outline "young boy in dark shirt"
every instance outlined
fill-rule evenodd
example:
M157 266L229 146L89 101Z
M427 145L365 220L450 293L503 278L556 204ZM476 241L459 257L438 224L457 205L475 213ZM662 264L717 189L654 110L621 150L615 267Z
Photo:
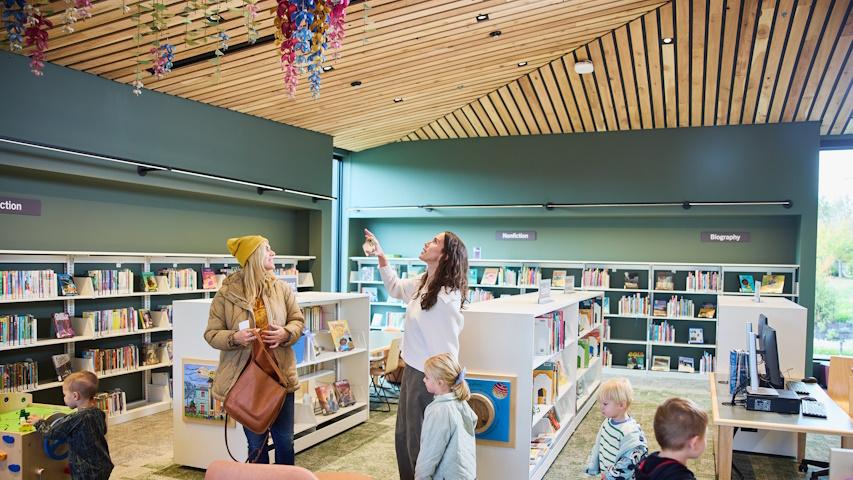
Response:
M695 480L695 476L686 466L686 460L700 457L706 448L705 434L708 422L707 414L690 399L670 398L657 408L654 420L654 430L656 438L661 447L661 451L653 453L641 462L637 471L636 480Z
M72 480L104 480L108 479L114 466L110 459L108 445L105 437L107 430L105 413L97 408L94 398L98 389L98 378L94 373L87 371L73 372L64 380L62 388L65 404L77 411L64 417L49 425L42 419L34 415L30 416L28 422L34 425L48 441L67 440L69 449L69 462Z

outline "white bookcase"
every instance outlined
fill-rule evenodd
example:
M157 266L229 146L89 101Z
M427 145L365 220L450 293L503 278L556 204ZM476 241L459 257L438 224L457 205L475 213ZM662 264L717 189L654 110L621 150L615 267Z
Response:
M312 398L311 404L305 404L300 397L295 400L295 450L299 452L367 420L369 413L368 403L369 365L368 341L369 337L368 319L369 303L366 295L345 293L301 292L296 297L301 308L321 306L327 320L346 319L356 348L348 352L325 352L312 359L297 364L300 381L308 382L308 391ZM173 305L174 328L173 367L174 396L172 401L174 432L174 461L178 464L205 469L211 461L229 457L225 447L222 423L203 423L186 421L183 416L183 364L185 360L219 361L219 352L208 345L203 336L208 320L211 299L177 300ZM342 379L349 381L356 403L330 415L315 413L316 396L313 388L319 382L328 383ZM247 443L242 427L238 425L226 429L231 452L239 459L246 459Z
M469 380L487 377L511 380L511 415L502 409L497 409L497 418L512 418L507 443L477 443L478 478L541 479L577 427L594 403L601 377L601 363L599 359L590 360L587 368L578 369L578 338L596 331L601 334L600 318L587 328L579 331L579 303L586 300L600 301L603 293L590 291L566 294L552 293L553 301L545 304L537 304L538 295L534 293L475 303L463 310L466 325L460 336L460 361L467 368ZM534 370L544 363L558 361L567 369L568 384L560 384L556 399L549 404L536 404L534 388ZM566 327L565 344L555 352L537 355L537 345L543 341L542 330L537 331L537 318L559 310L563 311ZM536 435L552 430L547 413L552 410L556 411L560 427L554 434L550 448L534 465L529 462L531 441Z
M153 303L164 305L174 298L209 298L217 289L176 290L152 292L138 291L140 274L153 269L175 267L196 269L197 284L201 285L201 268L234 266L238 262L230 255L208 254L123 252L0 250L0 271L31 270L53 270L56 274L65 273L84 277L87 269L130 269L134 274L133 292L119 294L59 296L36 298L0 299L0 315L32 313L38 320L38 339L32 343L10 346L0 346L1 363L31 358L39 364L38 385L24 391L37 392L61 387L50 358L52 354L67 353L73 360L77 343L114 339L118 337L128 337L128 343L148 343L152 341L152 334L174 331L171 323L158 321L153 328L119 332L98 336L92 335L91 326L81 318L73 318L84 311L132 307L139 309L150 309ZM170 400L149 399L147 385L151 383L150 371L169 367L173 364L166 358L159 364L99 374L100 379L140 373L142 398L128 403L126 413L110 416L109 424L121 423L172 408ZM52 321L50 314L66 311L74 320L76 336L60 339L52 337ZM314 260L313 256L276 255L275 265L290 266ZM128 305L122 305L122 299L127 299ZM106 306L100 307L102 301Z
M575 289L582 291L592 290L603 291L609 302L611 312L604 314L612 333L603 342L611 354L611 363L604 367L627 368L627 351L642 351L645 361L642 370L651 369L653 355L670 356L670 372L678 372L678 356L694 358L695 374L699 374L699 360L706 352L717 359L719 351L725 356L728 351L718 348L717 314L712 318L698 318L698 313L703 303L719 305L719 296L749 296L753 294L739 292L739 275L752 275L757 282L766 274L785 275L784 293L762 294L762 297L780 297L797 303L799 296L799 265L785 264L750 264L555 260L469 259L469 268L476 271L478 283L469 282L469 288L492 291L497 298L503 295L517 295L538 290L538 279L551 278L555 270L561 270L574 277ZM377 268L377 257L357 257L350 257L352 268L350 276L351 291L362 291L363 287L377 287L379 300L371 303L371 312L385 314L390 311L405 311L406 304L387 301L381 281L362 281L361 269ZM655 316L653 310L655 299L670 299L673 295L694 301L695 311L694 316ZM496 285L482 284L484 268L499 268L519 272L525 268L538 272L533 283L522 282L518 274L516 284L500 282ZM651 310L646 314L619 314L618 302L621 297L635 294L649 299ZM686 275L697 272L716 272L721 281L717 290L687 288ZM670 342L654 341L650 335L650 327L665 321L676 329L676 339ZM583 272L591 270L608 271L610 280L606 285L583 285ZM409 271L412 266L424 266L418 258L388 258L389 263L403 272ZM674 283L672 290L656 290L657 273L671 272ZM689 328L701 328L704 333L704 343L689 343ZM639 288L625 288L625 272L638 274Z

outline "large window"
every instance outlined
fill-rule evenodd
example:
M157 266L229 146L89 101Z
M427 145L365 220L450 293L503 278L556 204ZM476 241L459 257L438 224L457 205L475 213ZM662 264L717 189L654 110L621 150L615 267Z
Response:
M815 356L824 356L834 354L853 354L853 150L833 150L820 152L820 169L817 243L817 264L814 351Z

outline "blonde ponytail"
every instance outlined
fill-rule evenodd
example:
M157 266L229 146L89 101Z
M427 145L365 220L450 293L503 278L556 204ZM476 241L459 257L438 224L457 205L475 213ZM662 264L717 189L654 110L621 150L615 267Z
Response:
M449 353L442 354L433 356L426 360L424 368L433 379L444 381L450 388L457 400L466 401L470 398L470 390L465 377L465 369L460 366Z

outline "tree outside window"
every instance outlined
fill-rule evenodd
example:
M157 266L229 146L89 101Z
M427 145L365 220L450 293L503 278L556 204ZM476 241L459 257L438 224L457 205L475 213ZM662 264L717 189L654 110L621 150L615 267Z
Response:
M853 354L853 150L821 151L820 158L820 171L817 246L817 264L814 345L814 356L825 356L835 354Z

